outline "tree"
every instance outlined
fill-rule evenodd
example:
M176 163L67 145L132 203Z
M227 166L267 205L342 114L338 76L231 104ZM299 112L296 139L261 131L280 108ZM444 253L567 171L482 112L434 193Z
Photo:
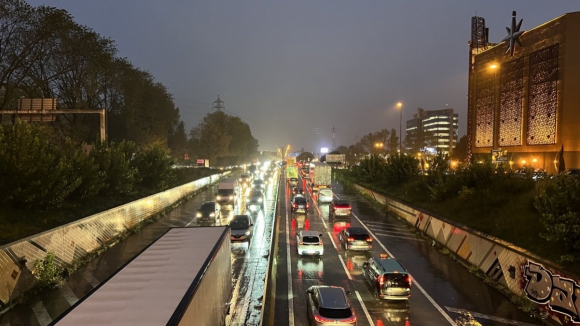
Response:
M467 135L463 135L456 144L455 147L451 153L450 158L454 160L465 161L467 160L467 153L468 139Z
M309 162L313 160L314 159L314 155L312 153L308 152L302 152L297 158L298 161Z

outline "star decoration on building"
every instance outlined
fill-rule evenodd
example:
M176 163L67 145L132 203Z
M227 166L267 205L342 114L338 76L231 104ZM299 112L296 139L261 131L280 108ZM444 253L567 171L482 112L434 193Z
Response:
M515 49L515 44L521 47L523 47L518 38L525 32L520 30L523 20L522 18L516 27L516 11L512 11L512 18L511 29L508 27L506 27L508 34L502 41L508 41L508 46L506 52L513 56Z

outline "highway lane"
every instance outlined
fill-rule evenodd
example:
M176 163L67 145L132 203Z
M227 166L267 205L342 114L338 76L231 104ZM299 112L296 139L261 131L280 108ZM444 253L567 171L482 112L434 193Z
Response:
M325 252L324 256L320 261L311 257L297 258L295 232L305 225L296 222L296 231L292 229L292 214L288 212L284 214L282 223L289 223L288 233L281 231L280 242L280 254L285 250L290 252L290 273L281 271L279 267L277 273L281 279L290 275L291 301L285 304L280 298L288 295L288 290L284 291L280 284L286 282L279 280L277 284L277 292L275 325L308 325L305 317L306 305L306 289L313 284L339 285L352 292L350 298L358 318L359 325L453 325L453 320L458 317L457 309L464 309L477 314L478 321L483 325L537 325L542 324L518 310L509 300L477 278L462 266L433 248L430 243L410 230L406 225L392 217L388 217L361 196L337 184L334 187L337 196L351 201L354 215L348 220L335 220L328 217L328 206L324 205L317 207L313 205L307 216L310 223L310 229L319 231L324 234ZM386 251L398 259L412 275L415 282L412 288L412 296L407 304L379 302L374 299L369 288L360 275L362 264L370 255L377 256ZM347 225L367 227L373 233L374 247L372 253L366 254L345 252L342 248L335 248L338 244L338 232ZM284 261L288 258L281 255L280 260ZM294 216L299 220L307 217Z

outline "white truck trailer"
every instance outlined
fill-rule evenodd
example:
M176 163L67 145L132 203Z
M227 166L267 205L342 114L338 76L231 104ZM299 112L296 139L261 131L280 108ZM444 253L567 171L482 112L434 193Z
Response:
M325 163L320 162L311 163L311 166L314 166L314 170L310 176L310 180L313 192L318 192L318 190L323 188L327 188L331 189L332 183L332 166Z
M125 325L224 325L232 289L232 277L229 227L197 227L195 228L171 228L105 281L100 284L90 293L75 304L50 324L60 326Z

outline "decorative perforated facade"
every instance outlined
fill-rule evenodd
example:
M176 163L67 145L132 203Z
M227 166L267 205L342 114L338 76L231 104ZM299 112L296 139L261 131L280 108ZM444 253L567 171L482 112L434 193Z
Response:
M563 148L566 168L580 168L580 12L566 14L535 28L526 31L520 36L521 46L516 46L513 56L506 52L506 42L490 47L478 53L470 52L468 125L469 153L479 157L491 155L491 151L500 149L508 151L510 168L531 167L555 173L558 168L557 153Z

